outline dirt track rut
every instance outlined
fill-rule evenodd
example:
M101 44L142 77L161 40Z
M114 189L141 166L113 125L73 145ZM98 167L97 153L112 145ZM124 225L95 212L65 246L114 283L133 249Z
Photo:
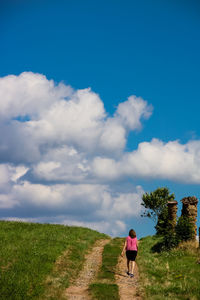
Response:
M87 300L91 299L88 292L88 288L90 283L95 280L102 262L102 254L104 246L110 241L108 240L98 240L95 244L91 251L86 255L86 258L83 269L81 271L77 279L73 285L66 289L65 294L69 300Z
M138 295L139 277L137 264L135 265L134 276L135 277L131 278L126 274L127 270L126 265L126 258L125 255L122 259L122 257L119 257L116 272L115 278L117 286L118 284L119 290L120 300L141 300L142 298Z

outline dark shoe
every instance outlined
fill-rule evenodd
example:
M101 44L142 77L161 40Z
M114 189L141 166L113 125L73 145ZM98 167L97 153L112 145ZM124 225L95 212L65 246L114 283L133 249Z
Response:
M129 273L130 277L133 278L135 276L133 274Z
M127 270L127 275L131 275L130 274Z

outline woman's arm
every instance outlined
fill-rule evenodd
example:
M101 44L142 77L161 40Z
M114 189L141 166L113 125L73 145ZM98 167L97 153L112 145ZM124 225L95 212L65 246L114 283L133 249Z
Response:
M126 239L124 245L122 252L121 253L122 258L123 257L126 249L127 243Z

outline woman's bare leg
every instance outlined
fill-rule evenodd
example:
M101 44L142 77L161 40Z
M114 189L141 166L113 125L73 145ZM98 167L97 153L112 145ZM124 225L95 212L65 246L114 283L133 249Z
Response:
M129 273L133 274L135 266L135 261L131 261L131 272Z
M130 260L127 259L127 267L129 273L129 266Z

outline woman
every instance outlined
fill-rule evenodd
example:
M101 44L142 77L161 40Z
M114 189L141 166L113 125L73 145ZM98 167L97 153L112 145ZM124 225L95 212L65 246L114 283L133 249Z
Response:
M131 277L135 276L133 274L133 273L135 265L135 260L137 255L138 247L138 243L135 231L132 228L129 232L129 236L127 237L126 238L123 249L121 255L123 258L125 250L126 250L127 263L127 267L128 269L127 274Z

